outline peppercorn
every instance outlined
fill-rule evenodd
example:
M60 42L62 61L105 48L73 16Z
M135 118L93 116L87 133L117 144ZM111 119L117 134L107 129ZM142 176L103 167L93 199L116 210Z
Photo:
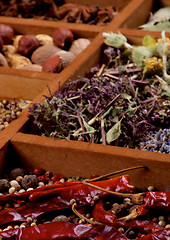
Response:
M23 169L21 168L17 168L13 169L10 173L10 177L11 179L15 179L19 176L24 176L25 173Z
M0 192L7 192L11 186L10 187L10 183L5 179L0 179Z
M21 184L24 189L32 188L36 188L38 185L38 181L36 176L34 175L28 175L21 180Z

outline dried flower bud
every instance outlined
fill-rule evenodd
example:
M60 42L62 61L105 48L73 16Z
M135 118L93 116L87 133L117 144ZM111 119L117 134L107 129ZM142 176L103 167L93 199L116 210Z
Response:
M59 56L57 55L55 56L53 56L46 60L44 64L43 63L42 71L47 72L57 73L61 71L62 69L62 62Z
M2 37L4 45L5 44L9 44L12 40L14 36L14 31L9 25L1 24L0 25L0 36Z
M73 41L74 36L73 35L71 31L69 29L65 28L58 28L55 32L54 30L53 37L53 41L56 46L61 48L68 49Z
M33 52L33 51L39 47L39 42L37 38L33 35L26 35L24 36L19 39L18 46L18 53L20 53L22 55L27 56Z

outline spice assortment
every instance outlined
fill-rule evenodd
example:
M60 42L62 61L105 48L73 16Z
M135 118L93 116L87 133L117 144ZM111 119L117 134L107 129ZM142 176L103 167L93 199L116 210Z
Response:
M11 67L17 69L23 69L33 71L58 73L72 62L78 54L82 52L90 43L90 39L82 38L75 39L73 33L69 29L65 28L57 28L53 33L53 37L46 34L41 34L33 35L35 34L19 35L15 35L15 30L8 25L0 24L0 47L1 51L0 56L0 66Z
M0 235L2 239L59 239L63 238L72 239L98 239L99 234L102 239L151 239L155 236L159 239L169 239L170 235L170 220L169 216L170 206L170 197L168 191L161 192L157 190L152 186L137 188L129 183L129 175L123 175L119 177L111 177L114 173L103 176L94 175L87 179L76 176L68 178L37 168L30 172L20 168L16 168L11 171L9 175L0 180L0 192L1 190L0 201L1 208L0 215L0 224L1 228ZM132 170L143 167L138 166L128 170ZM128 171L125 169L119 172Z
M8 126L10 122L14 120L15 119L17 119L20 114L31 102L32 101L18 100L14 100L16 99L10 100L8 100L4 99L0 101L0 132Z
M41 19L45 20L62 21L72 23L82 23L86 24L105 25L114 19L119 13L119 9L117 9L113 6L102 7L98 5L93 4L90 6L74 3L68 3L64 1L47 1L43 0L39 1L25 1L23 0L18 1L2 1L0 5L0 16L8 16L13 17Z
M46 97L44 102L39 104L35 103L30 109L30 118L33 124L37 126L41 135L56 138L82 141L106 145L107 144L115 146L126 147L165 153L169 153L170 148L169 135L169 106L170 102L169 87L169 38L162 38L157 40L149 36L144 37L143 42L143 46L133 46L128 43L126 38L123 34L104 33L105 40L104 54L103 58L104 62L92 68L90 72L84 77L80 77L76 80L70 81L65 85L63 90Z

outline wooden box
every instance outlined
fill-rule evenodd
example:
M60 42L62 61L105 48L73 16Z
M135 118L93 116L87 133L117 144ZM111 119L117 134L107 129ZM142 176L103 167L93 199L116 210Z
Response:
M141 165L148 167L149 170L140 169L135 172L131 173L131 180L137 185L147 185L145 184L153 185L162 190L167 185L170 180L169 172L170 170L170 158L168 154L158 153L154 153L146 151L110 146L105 146L98 144L87 143L76 141L54 139L35 135L33 125L29 122L25 112L25 123L16 133L12 138L10 142L11 149L8 154L6 162L11 160L10 153L14 158L19 159L26 168L42 167L50 171L65 175L67 177L73 175L79 175L85 177L87 177L92 174L104 174L124 168ZM96 63L100 61L101 53L103 42L102 33L100 33L91 44L90 48L85 51L88 57L79 66L79 68L72 69L72 72L63 72L60 76L63 85L69 78L73 79L80 75L84 75L88 72L90 67L95 66ZM143 39L137 36L128 36L128 38L131 43L140 44ZM53 81L50 85L52 93L56 91L57 81ZM35 102L43 101L42 95L33 100ZM48 90L44 89L44 94L48 94ZM154 36L154 32L150 35ZM22 120L19 118L18 122Z

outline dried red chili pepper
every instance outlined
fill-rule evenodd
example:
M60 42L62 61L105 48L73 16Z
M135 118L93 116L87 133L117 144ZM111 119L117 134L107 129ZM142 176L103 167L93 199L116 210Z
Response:
M158 231L155 232L147 235L143 237L137 239L140 240L169 240L170 238L170 228L166 228L168 229L165 229Z
M44 199L42 198L52 197L59 196L57 195L63 194L66 196L71 193L72 197L73 198L77 201L79 201L79 196L81 192L81 198L88 198L89 190L90 190L91 197L93 197L98 194L99 191L100 193L101 197L103 193L104 195L108 194L106 195L110 194L105 192L102 193L102 191L94 188L90 186L85 186L87 185L79 184L81 185L72 186L71 191L72 192L68 191L71 189L69 188L65 188L63 192L60 188L47 191L40 192L36 192L30 195L29 199L31 202L35 202ZM93 181L93 185L95 185L105 189L117 192L126 192L131 193L134 191L134 187L130 185L129 184L129 178L128 174L123 176L102 181L94 182ZM78 195L78 200L77 198Z
M78 206L93 205L94 201L93 197L97 195L100 198L111 195L108 193L100 190L83 184L75 184L72 186L61 188L51 190L55 192L55 197L51 198L47 200L36 203L27 203L21 207L15 208L10 208L0 211L0 225L10 222L17 221L26 221L26 217L32 217L30 218L35 219L44 213L56 210L67 208L71 208L70 200L74 198ZM135 189L128 183L129 176L125 175L117 178L113 178L108 180L103 181L99 181L93 184L112 191L131 192ZM42 191L38 192L35 192L36 196L40 197L39 200L41 199L41 196L44 196ZM50 192L50 194L54 194Z
M170 212L170 192L147 192L145 197L144 198L144 204L146 209L155 209L162 210L168 212Z
M38 191L38 192L47 190L66 187L71 186L77 184L79 184L79 182L66 182L62 183L59 183L51 185L44 186L40 188L35 189L21 193L10 194L6 195L0 195L0 203L6 202L10 202L16 200L25 200L29 198L30 194L31 194Z
M112 224L112 226L113 226L118 229L119 228L123 227L125 230L131 228L138 230L143 233L147 234L156 232L157 231L162 230L164 229L157 224L151 221L145 220L132 220L130 221L126 221L128 222L122 221L117 221Z
M97 203L96 204L92 212L92 214L93 218L97 221L105 224L109 224L113 223L116 219L116 215L106 211L103 207L104 205L102 200L101 200Z
M21 240L40 240L38 239L45 240L55 240L60 239L58 240L64 239L62 240L76 239L87 240L91 239L96 240L114 240L127 240L127 238L115 228L107 225L95 226L92 227L87 225L71 223L67 222L55 222L51 223L48 223L35 226L31 227L22 228L14 229L6 231L0 233L0 235L4 240L6 239Z

